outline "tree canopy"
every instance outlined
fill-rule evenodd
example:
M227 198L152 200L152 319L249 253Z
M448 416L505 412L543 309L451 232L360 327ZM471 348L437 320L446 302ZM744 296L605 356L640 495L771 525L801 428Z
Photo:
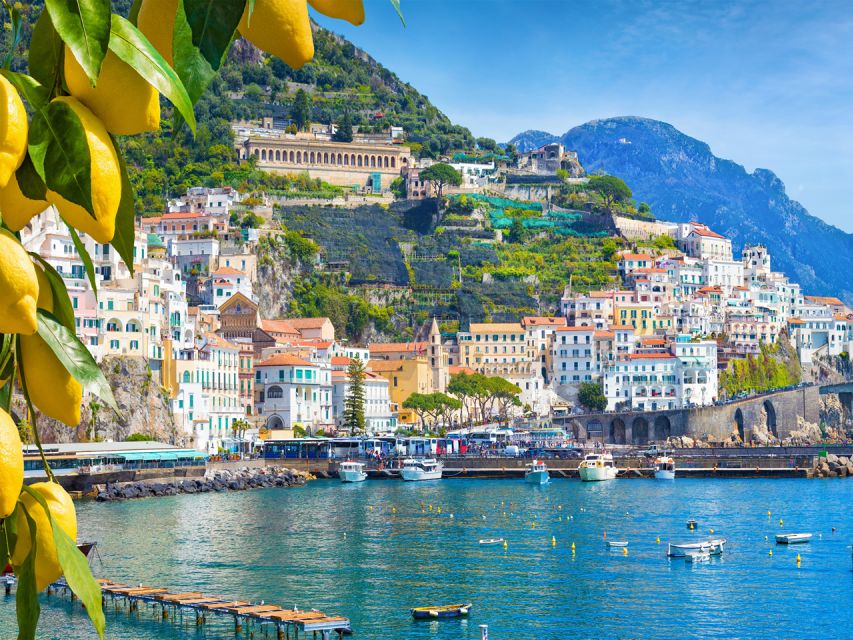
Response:
M580 404L590 411L603 411L607 405L607 399L604 394L602 386L598 383L592 382L584 382L580 384L578 395L578 400Z
M633 194L631 190L623 180L615 176L607 175L602 176L594 176L590 177L588 185L590 189L599 193L602 197L606 206L611 207L616 203L626 202L632 198Z
M438 199L441 200L445 186L459 186L462 182L462 175L454 168L448 164L444 163L436 163L421 171L419 175L421 179L430 181Z

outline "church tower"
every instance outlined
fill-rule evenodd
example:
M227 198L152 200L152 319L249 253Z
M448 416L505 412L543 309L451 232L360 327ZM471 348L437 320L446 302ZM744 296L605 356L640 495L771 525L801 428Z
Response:
M433 317L429 335L429 351L430 365L432 370L433 390L437 392L445 392L447 387L448 377L447 355L443 345L440 331L435 317Z

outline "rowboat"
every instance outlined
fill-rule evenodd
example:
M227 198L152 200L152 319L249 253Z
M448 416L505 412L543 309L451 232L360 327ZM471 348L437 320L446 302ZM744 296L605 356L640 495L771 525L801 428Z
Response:
M812 533L789 533L787 534L779 534L775 536L777 544L796 544L809 542L812 537Z
M465 604L457 604L438 606L430 606L413 608L411 612L414 619L426 619L449 618L466 616L473 605L470 603Z
M711 555L710 551L706 548L707 549L702 549L688 552L684 557L686 562L690 563L694 563L705 562L710 561Z
M479 542L480 545L492 545L501 544L506 541L502 538L497 538L493 539L480 539Z
M608 540L606 543L608 547L619 548L627 547L629 543L626 541Z
M724 539L708 539L707 541L692 543L678 544L668 543L668 557L684 557L691 553L706 551L711 555L722 555L724 546L727 541Z

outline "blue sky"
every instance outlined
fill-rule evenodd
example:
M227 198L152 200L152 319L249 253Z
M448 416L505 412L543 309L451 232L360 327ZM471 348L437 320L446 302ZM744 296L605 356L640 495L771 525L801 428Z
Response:
M476 135L504 141L524 129L541 129L557 134L592 119L623 115L645 116L669 122L687 134L709 143L716 155L736 161L751 171L758 166L776 171L790 194L813 214L851 233L853 228L853 1L820 0L816 3L788 2L645 2L546 0L405 0L401 2L407 25L404 29L387 0L365 0L367 21L360 27L320 17L318 22L344 35L427 96L454 121L468 127Z

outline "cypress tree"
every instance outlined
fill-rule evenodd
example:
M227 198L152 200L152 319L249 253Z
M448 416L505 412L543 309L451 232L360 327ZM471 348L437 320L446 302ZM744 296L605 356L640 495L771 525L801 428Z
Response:
M365 388L364 383L366 372L363 362L358 358L354 358L347 369L348 387L344 407L343 426L353 435L365 432Z

